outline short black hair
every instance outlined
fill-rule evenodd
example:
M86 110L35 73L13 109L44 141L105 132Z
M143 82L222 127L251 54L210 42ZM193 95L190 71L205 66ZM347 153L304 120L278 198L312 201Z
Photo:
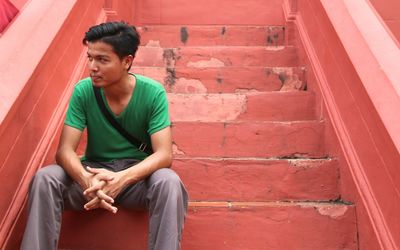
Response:
M108 44L112 47L114 51L119 57L121 59L126 56L131 55L135 57L136 52L140 43L140 36L135 27L122 21L120 22L108 22L93 26L86 32L82 42L85 46L89 42L95 42L100 41Z

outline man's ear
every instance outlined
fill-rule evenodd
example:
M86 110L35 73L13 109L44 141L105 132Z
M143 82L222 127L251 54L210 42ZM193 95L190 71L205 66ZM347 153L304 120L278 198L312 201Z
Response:
M125 56L123 60L124 66L127 71L130 69L133 63L133 61L134 57L131 55L127 55L129 56Z

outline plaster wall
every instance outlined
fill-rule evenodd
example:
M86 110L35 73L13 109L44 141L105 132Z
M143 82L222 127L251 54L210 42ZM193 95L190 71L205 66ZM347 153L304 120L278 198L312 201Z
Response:
M373 44L366 42L366 33L358 26L374 27L374 23L365 23L372 18L363 19L371 10L366 9L365 5L357 6L359 17L357 24L351 13L354 9L346 5L346 1L300 1L286 1L286 17L294 22L298 29L299 47L304 49L299 51L304 63L308 65L309 72L307 81L309 89L316 92L321 119L325 119L327 124L325 142L329 155L338 159L341 167L341 200L356 204L360 249L397 249L400 240L398 215L400 200L398 193L400 171L398 167L399 152L396 140L399 135L390 120L398 118L391 113L387 113L387 109L399 109L399 97L394 89L397 80L388 80L391 68L379 65L379 57L383 55L383 49L379 50L381 54L373 54L374 46L383 46L390 47L391 39L385 39ZM375 34L385 38L382 34Z

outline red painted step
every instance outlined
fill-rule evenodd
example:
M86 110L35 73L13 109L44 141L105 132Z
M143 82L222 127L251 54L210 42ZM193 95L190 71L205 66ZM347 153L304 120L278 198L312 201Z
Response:
M174 154L183 156L214 157L301 157L319 158L325 157L324 145L323 141L324 123L317 121L302 121L300 122L220 122L177 122L172 125L174 148Z
M299 200L310 200L323 201L335 200L339 198L339 193L338 186L339 178L338 161L330 159L298 159L294 160L280 159L246 158L175 158L173 165L173 169L179 174L190 194L191 201L220 201L224 200L235 201L256 201Z
M133 67L132 72L150 77L164 84L167 91L177 93L222 93L252 91L280 91L303 90L306 84L304 79L305 69L301 67L210 67L200 68L178 67L173 68L161 67Z
M241 94L168 94L170 106L170 112L172 121L204 121L208 122L221 121L244 121L248 120L289 121L312 120L316 118L315 109L315 99L313 94L305 91L297 92L249 92Z
M141 41L142 45L159 43L161 47L194 46L219 46L223 45L236 46L280 46L285 45L285 26L229 26L216 25L210 26L196 26L192 25L188 26L172 25L148 25L137 28L141 36Z
M226 46L204 47L192 47L170 48L165 48L159 47L159 44L154 44L150 46L139 47L133 66L179 67L179 66L196 68L213 67L248 66L256 66L275 67L279 66L290 67L298 66L299 63L295 47L275 46L266 47L264 46L255 46L251 47L245 46Z
M353 206L340 204L307 202L243 202L239 203L221 202L191 202L183 235L182 249L191 250L215 249L222 250L240 250L249 249L253 250L276 249L294 250L303 249L357 249L356 243L357 239L356 227L355 210ZM121 209L114 215L106 211L80 212L68 212L64 213L60 245L59 249L88 250L112 250L127 249L140 250L147 249L147 234L148 227L146 213L139 213ZM94 238L92 232L97 232Z
M213 249L224 250L262 250L266 249L271 250L327 249L334 250L344 249L357 250L357 233L355 213L354 207L340 204L312 203L271 202L271 203L216 203L193 204L185 228L182 249L193 250Z

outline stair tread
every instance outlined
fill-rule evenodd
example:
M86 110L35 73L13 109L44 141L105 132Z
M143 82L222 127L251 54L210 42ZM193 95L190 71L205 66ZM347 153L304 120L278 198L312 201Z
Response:
M259 202L190 202L189 209L185 224L182 243L182 248L194 250L211 249L227 250L258 249L357 249L357 234L355 209L353 205L342 204L334 202ZM126 249L126 246L133 246L133 249L146 249L148 224L147 213L139 213L124 209L120 209L116 215L105 211L77 211L64 213L60 245L61 249ZM87 237L92 231L96 232L97 237ZM64 230L68 228L74 228L74 230ZM122 231L117 229L123 227ZM99 226L103 230L98 230Z
M188 155L193 156L212 156L231 157L235 156L244 157L308 157L312 158L325 157L323 137L324 125L324 121L289 121L285 122L269 121L237 121L215 122L185 122L173 122L172 128L174 145L174 154ZM192 147L195 140L196 147Z
M172 68L153 66L142 66L131 69L134 73L146 75L162 83L168 92L183 93L210 93L264 91L297 91L305 89L305 67L279 67L257 66L246 66L248 67L237 66L217 67L207 66L200 68L192 68L184 66L176 66Z
M343 207L355 207L354 204L346 204L341 202L333 201L189 201L189 207L192 208L240 208L244 209L250 207L269 207L273 208L278 207L294 207L307 208L311 207L316 208L337 208L339 209Z
M251 92L210 94L196 93L169 93L168 98L170 105L170 113L172 121L232 121L249 120L253 121L258 120L290 121L297 120L316 120L315 101L314 94L309 92L301 91L292 91L288 92L282 91L280 92Z
M167 67L184 66L198 68L213 66L217 67L234 66L298 66L299 64L296 47L280 46L220 46L206 47L202 46L190 47L168 48L164 48L157 46L141 46L138 50L133 66L169 66Z
M338 180L339 180L338 164L337 160L302 160L298 161L280 160L268 160L238 159L221 160L198 158L175 158L172 165L172 169L176 171L183 181L189 192L192 200L216 201L218 200L241 201L262 201L293 200L335 200L339 198Z

